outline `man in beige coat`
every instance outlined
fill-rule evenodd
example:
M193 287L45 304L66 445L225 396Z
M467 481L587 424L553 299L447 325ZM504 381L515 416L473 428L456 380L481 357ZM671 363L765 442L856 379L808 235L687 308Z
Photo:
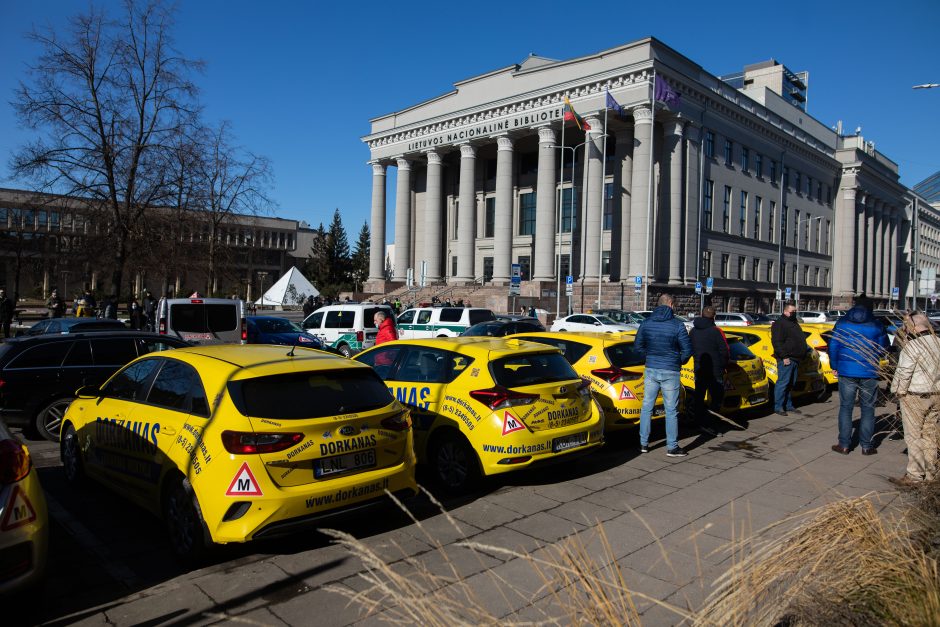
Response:
M904 338L891 388L899 400L905 441L908 449L908 462L906 474L900 478L890 478L891 482L901 486L913 486L933 479L936 475L938 443L938 419L940 415L940 338L933 331L928 319L923 314L915 314L911 319L913 331Z

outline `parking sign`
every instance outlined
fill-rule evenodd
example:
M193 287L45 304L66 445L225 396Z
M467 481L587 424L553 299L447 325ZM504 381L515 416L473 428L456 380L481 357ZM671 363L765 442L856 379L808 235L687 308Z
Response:
M702 284L700 281L696 281L695 286L695 293L700 294L702 293Z
M713 290L714 282L713 277L707 277L706 282L705 289L706 287L706 293L711 294Z
M790 301L792 293L792 289L790 287L786 287L785 290L785 299Z

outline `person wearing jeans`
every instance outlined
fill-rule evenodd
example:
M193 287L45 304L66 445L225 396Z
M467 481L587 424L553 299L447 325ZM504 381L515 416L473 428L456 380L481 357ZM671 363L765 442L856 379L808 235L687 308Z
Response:
M775 386L774 401L774 409L777 414L786 416L791 411L798 414L802 413L794 407L791 396L791 391L796 381L799 361L804 358L809 349L803 332L797 319L797 307L792 304L788 304L783 307L782 317L771 326L771 341L777 362L777 380Z
M644 397L641 411L640 434L641 452L647 452L651 425L651 417L658 394L662 393L665 409L665 419L667 446L667 454L682 450L678 445L678 421L677 410L681 384L679 372L669 370L646 367L644 377Z

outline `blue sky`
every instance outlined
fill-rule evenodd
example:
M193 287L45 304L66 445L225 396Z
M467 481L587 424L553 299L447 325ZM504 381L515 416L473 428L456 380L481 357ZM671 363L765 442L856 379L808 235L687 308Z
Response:
M368 149L359 139L370 131L369 120L451 90L453 82L522 61L529 53L560 59L588 54L653 35L716 75L738 71L745 65L773 57L795 71L810 71L809 113L830 127L841 119L847 131L862 126L864 137L899 164L902 182L911 186L940 169L940 89L912 90L912 84L940 83L940 0L772 2L492 2L291 2L247 0L178 0L177 46L186 56L206 61L201 97L209 120L230 120L241 145L272 159L277 216L327 224L338 207L352 241L370 213L371 181ZM66 16L89 6L84 2L65 0L0 0L0 186L19 187L24 183L11 179L7 164L11 152L30 137L19 126L8 103L36 51L22 35L34 25L63 26ZM394 168L390 168L388 240L393 240ZM117 11L121 3L110 0L98 3Z

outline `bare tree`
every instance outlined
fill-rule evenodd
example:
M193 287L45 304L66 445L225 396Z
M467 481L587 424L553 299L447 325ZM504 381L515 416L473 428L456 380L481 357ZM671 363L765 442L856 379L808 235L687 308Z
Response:
M119 294L132 237L146 211L166 198L165 152L178 128L196 113L196 88L188 76L201 65L182 57L174 50L170 34L173 14L156 0L143 3L126 0L121 20L113 21L95 7L71 19L69 31L61 35L51 30L33 32L30 36L43 50L30 72L30 82L21 82L13 104L22 124L41 133L38 139L20 149L11 160L14 174L33 180L38 190L83 197L100 212L101 225L110 238L107 250L114 255L110 293Z

